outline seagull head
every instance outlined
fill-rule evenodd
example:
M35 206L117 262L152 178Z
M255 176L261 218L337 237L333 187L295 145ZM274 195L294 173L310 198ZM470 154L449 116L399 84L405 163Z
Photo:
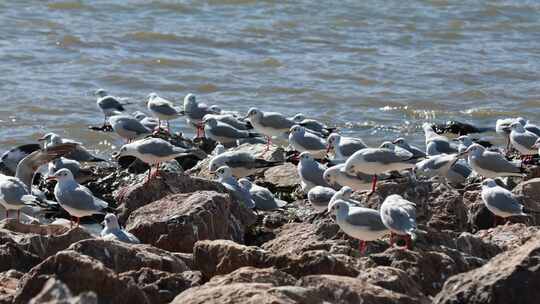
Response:
M466 150L462 152L457 155L458 158L463 157L467 155L472 154L474 155L483 153L485 150L486 149L482 146L478 144L471 144Z
M204 124L209 126L214 127L218 125L218 122L216 118L208 115L208 114L204 116L202 121L203 123Z
M243 118L252 119L257 118L261 118L262 116L262 112L258 109L253 107L249 109L245 117Z
M406 138L400 137L391 142L398 146L405 146L407 143L405 139Z
M127 156L135 156L136 148L136 147L131 144L126 144L121 147L120 150L112 155L113 159L119 159L120 157Z
M148 116L144 113L140 111L136 111L132 113L132 116L136 119L140 121Z
M68 169L66 168L64 168L57 171L52 175L48 177L47 176L47 180L57 180L58 182L69 181L74 179L72 172Z
M379 147L379 148L391 150L394 150L395 146L392 142L388 141L386 141L382 143Z
M490 178L485 179L482 183L481 183L483 187L489 187L487 188L496 187L497 185L497 184L495 180Z
M536 149L540 148L540 138L538 138L535 142L533 146L531 147L536 148L538 148Z
M328 212L332 214L334 214L340 211L341 210L348 210L349 208L349 206L347 202L341 199L337 199L328 205Z
M335 170L325 170L323 174L323 178L327 183L331 185L336 183L336 176L334 172L333 171Z
M222 110L218 105L211 105L209 108L210 111L216 114L221 114Z
M430 123L427 122L423 123L422 127L424 131L424 132L428 133L429 132L434 132L433 125Z
M305 133L305 128L299 125L295 125L290 128L290 134L295 135L301 135Z
M313 161L314 161L314 159L312 155L310 154L312 153L310 153L306 151L307 152L302 152L299 156L299 158L300 162Z
M55 133L50 132L43 135L43 136L37 139L39 141L52 141L53 138L60 137Z
M197 103L195 94L189 93L184 97L184 108L186 109L189 107L195 106Z
M305 115L302 113L297 113L293 118L292 120L297 123L299 123L306 119Z
M106 96L107 96L107 92L104 89L100 88L98 89L94 92L94 96L99 97L97 98L102 98Z
M111 213L107 213L105 217L103 222L102 223L106 228L111 229L120 229L120 226L117 219L116 215L115 215Z
M147 103L153 100L158 97L157 93L154 92L150 93L147 97Z
M227 166L222 166L217 169L216 174L220 180L221 179L227 178L232 176L232 172L230 168Z
M516 121L512 123L511 123L508 128L513 131L522 132L526 131L525 130L524 127L520 122Z
M526 121L523 117L519 117L515 119L515 122L517 122L521 124L523 126L525 126L527 123L527 119Z
M327 141L327 153L331 150L335 148L340 143L341 137L339 134L335 133L331 133L328 137L326 141Z
M242 178L238 180L238 182L242 188L247 189L245 190L250 190L252 186L252 182L246 178Z

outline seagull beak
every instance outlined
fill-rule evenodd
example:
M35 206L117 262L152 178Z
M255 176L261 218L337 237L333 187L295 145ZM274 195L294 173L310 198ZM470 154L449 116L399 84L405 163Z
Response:
M326 152L327 154L332 150L332 146L328 144L327 147Z
M115 160L118 160L120 156L120 153L119 152L115 152L112 154L112 158Z
M37 141L41 141L39 142L44 141L47 139L45 137L41 137L37 139Z
M46 181L55 180L57 179L57 177L53 175L52 176L48 176L46 179Z

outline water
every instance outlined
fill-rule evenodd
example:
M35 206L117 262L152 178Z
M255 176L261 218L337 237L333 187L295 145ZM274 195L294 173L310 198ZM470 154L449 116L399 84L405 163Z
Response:
M44 132L53 131L85 142L87 146L107 153L121 142L112 134L95 133L85 128L89 125L98 125L103 121L91 92L100 87L134 102L129 110L144 109L144 98L153 91L179 104L187 92L196 93L199 100L228 109L244 111L254 104L265 110L279 111L290 115L300 112L342 127L344 132L364 137L371 144L403 135L421 143L419 126L426 120L439 122L455 119L480 125L492 125L498 117L521 116L540 121L540 1L427 1L266 1L244 0L170 1L75 1L54 3L37 1L0 1L0 92L0 150L34 139ZM172 124L176 130L189 132L182 118Z

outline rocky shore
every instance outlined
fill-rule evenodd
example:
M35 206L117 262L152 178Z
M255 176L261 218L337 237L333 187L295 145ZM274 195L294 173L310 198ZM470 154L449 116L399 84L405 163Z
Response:
M121 224L143 244L129 244L103 239L82 228L69 228L58 225L39 225L18 223L13 219L4 219L0 224L0 303L305 303L537 303L540 296L540 215L512 219L509 223L493 227L493 216L481 202L479 185L473 180L458 190L433 181L395 178L382 181L374 195L354 194L365 206L377 209L387 195L397 193L417 204L418 237L411 250L395 246L390 248L388 238L369 243L365 255L360 255L358 241L345 235L328 214L316 214L299 189L296 167L290 162L258 172L255 181L289 202L285 208L269 211L255 211L245 208L231 197L220 183L216 182L208 171L208 163L204 161L185 172L180 166L171 166L147 184L141 183L144 169L95 168L98 178L88 182L88 188L115 206ZM540 210L540 180L534 167L528 177L513 188L527 209ZM265 155L270 159L281 155L275 148ZM262 145L250 145L249 149L262 150Z

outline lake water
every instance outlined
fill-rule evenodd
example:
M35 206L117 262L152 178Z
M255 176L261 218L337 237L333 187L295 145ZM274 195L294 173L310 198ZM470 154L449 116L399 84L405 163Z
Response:
M243 112L254 104L264 110L277 111L292 115L299 111L343 128L343 132L363 137L371 144L403 135L421 143L420 124L426 120L437 122L455 119L480 125L491 125L498 117L521 116L540 121L540 1L397 1L288 1L212 0L208 1L4 1L0 2L0 140L0 151L18 143L28 142L45 132L52 131L85 142L88 147L107 153L120 143L115 135L88 131L87 125L98 125L103 121L91 92L101 87L114 95L128 98L133 103L128 110L144 109L144 98L153 91L180 104L186 93L195 93L200 101ZM174 130L190 132L182 118L173 122Z

